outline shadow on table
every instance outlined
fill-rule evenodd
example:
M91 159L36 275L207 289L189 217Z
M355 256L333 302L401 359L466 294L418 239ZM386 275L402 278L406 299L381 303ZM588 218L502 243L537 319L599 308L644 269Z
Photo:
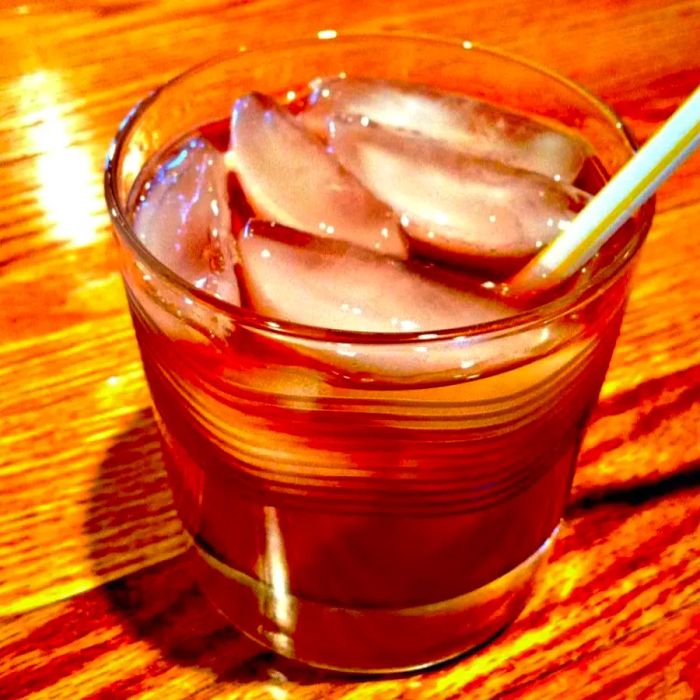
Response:
M85 529L90 541L93 569L98 576L108 579L118 570L134 570L103 585L102 590L115 614L122 620L127 637L144 640L158 648L171 663L210 669L221 680L244 682L258 680L273 683L288 680L300 684L347 682L349 677L311 669L271 653L238 632L207 601L197 586L192 559L186 548L170 497L156 426L150 409L144 409L134 415L128 427L116 438L103 459L98 476L93 485Z

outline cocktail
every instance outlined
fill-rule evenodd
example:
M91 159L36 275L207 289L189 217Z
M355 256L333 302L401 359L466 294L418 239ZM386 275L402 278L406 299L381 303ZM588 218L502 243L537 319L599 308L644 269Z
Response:
M586 421L595 404L619 330L635 256L650 225L653 205L644 205L582 270L555 288L524 293L508 286L513 274L553 239L633 152L635 146L613 113L581 88L542 69L472 44L390 35L314 39L244 51L199 66L156 91L125 119L107 165L107 196L122 254L122 270L177 509L196 554L201 585L214 604L243 632L278 652L326 668L375 672L423 667L459 654L494 635L521 611L562 518Z

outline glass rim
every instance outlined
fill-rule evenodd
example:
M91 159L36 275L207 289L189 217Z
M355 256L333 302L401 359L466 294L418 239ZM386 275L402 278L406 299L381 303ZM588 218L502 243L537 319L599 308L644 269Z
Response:
M460 49L511 62L536 72L579 94L604 116L626 143L632 155L639 148L635 138L613 109L581 84L531 60L472 41L462 41L430 34L399 31L369 32L338 32L328 30L332 35L322 32L284 41L265 41L221 53L194 65L165 82L132 107L121 122L108 150L104 174L104 193L110 218L120 240L159 277L191 298L219 313L223 313L235 323L273 333L307 339L345 342L386 344L448 340L458 337L488 336L519 332L574 312L604 292L636 257L650 228L655 208L653 197L640 207L642 220L632 245L624 246L597 277L593 277L581 288L570 291L537 307L494 321L457 327L396 333L392 332L351 331L304 324L269 316L210 295L176 273L154 255L137 236L120 201L117 186L119 174L118 170L125 143L138 125L139 119L161 94L201 71L245 55L293 49L318 43L321 47L332 42L379 40L399 40L432 43L452 49Z

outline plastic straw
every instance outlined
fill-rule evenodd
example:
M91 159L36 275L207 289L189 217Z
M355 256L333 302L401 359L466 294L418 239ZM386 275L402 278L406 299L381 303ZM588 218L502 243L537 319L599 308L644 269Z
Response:
M562 281L580 269L614 233L654 192L694 150L700 144L700 89L699 87L659 130L611 179L578 215L565 230L513 277L509 284L512 291L545 289Z

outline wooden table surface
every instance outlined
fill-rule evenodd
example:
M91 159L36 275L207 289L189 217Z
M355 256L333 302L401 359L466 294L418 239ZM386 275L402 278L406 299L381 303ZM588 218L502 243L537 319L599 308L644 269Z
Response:
M194 584L164 476L154 424L110 237L101 184L104 154L123 114L154 86L197 61L228 47L333 28L341 31L407 29L477 40L540 61L585 84L613 106L644 141L700 82L700 3L696 0L461 0L365 0L364 4L329 0L187 0L182 2L6 0L0 4L0 680L0 698L354 698L700 698L700 257L700 157L695 156L659 191L657 216L642 256L622 334L582 453L565 525L537 593L517 622L493 643L469 657L434 670L397 678L344 678L306 669L265 653L237 633L210 608Z

